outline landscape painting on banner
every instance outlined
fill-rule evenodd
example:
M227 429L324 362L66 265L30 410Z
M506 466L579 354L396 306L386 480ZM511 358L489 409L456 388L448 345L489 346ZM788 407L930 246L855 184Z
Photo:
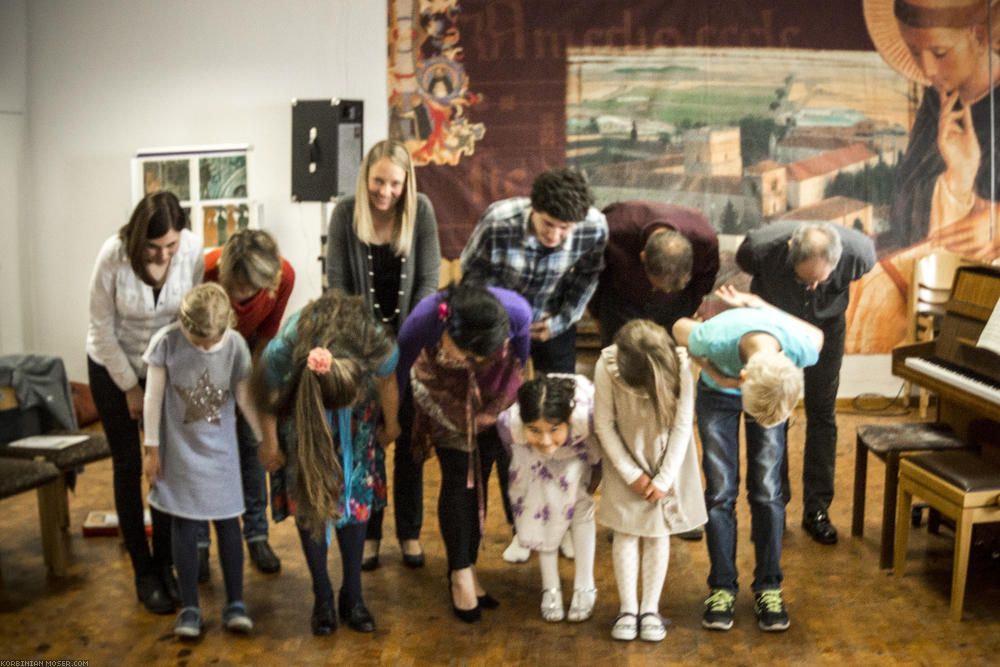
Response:
M996 235L994 145L989 134L993 88L987 72L1000 73L987 20L988 0L835 0L823 3L704 0L696 2L596 1L567 6L550 0L438 1L392 0L389 4L390 50L390 136L406 141L418 162L417 181L437 209L444 255L457 257L482 211L494 200L527 194L535 174L550 166L572 165L587 173L600 206L631 198L692 205L708 214L724 242L722 278L740 280L730 251L746 231L775 220L822 219L858 228L875 239L880 264L853 287L847 353L885 353L904 338L908 283L914 259L940 246L985 262L1000 256ZM950 60L919 55L940 53L945 42L955 49Z

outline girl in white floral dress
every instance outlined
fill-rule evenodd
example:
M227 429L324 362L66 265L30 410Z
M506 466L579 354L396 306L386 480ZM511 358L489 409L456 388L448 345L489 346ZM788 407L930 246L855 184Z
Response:
M518 540L527 548L538 552L542 581L541 614L546 621L557 622L565 619L579 623L591 616L597 593L593 576L595 534L593 493L600 480L600 455L592 424L594 390L590 381L579 375L551 374L539 377L522 385L518 392L518 402L499 416L498 425L501 440L510 451L509 494ZM564 611L558 568L558 548L568 530L571 535L575 552L574 591L567 616Z

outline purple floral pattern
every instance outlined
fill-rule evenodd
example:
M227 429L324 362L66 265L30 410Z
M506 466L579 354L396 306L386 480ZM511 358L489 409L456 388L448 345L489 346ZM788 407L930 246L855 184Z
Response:
M593 499L586 490L590 481L591 467L599 461L600 451L592 434L592 387L586 378L577 377L577 407L570 421L570 440L550 455L544 455L526 443L518 406L514 406L499 417L498 425L502 440L511 453L509 488L512 504L511 508L519 541L527 548L534 550L552 550L558 548L559 543L577 512L592 511Z

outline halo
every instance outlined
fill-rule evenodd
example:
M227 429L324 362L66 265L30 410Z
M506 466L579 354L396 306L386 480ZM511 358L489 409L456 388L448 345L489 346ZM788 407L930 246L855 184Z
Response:
M890 67L908 79L924 86L930 86L930 81L915 60L902 38L893 9L894 0L863 0L863 13L870 37L880 55Z

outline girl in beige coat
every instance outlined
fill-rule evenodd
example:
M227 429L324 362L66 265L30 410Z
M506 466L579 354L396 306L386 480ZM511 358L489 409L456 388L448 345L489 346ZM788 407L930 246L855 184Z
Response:
M658 613L659 600L669 561L669 535L697 528L707 521L702 484L692 434L694 394L688 355L683 348L677 349L663 328L647 320L633 320L618 332L614 344L604 349L595 369L594 427L603 450L605 460L603 490L596 521L614 530L613 560L621 607L612 630L613 639L659 641L666 635L664 620ZM642 600L637 599L641 540Z

